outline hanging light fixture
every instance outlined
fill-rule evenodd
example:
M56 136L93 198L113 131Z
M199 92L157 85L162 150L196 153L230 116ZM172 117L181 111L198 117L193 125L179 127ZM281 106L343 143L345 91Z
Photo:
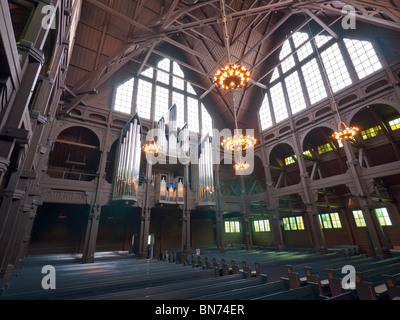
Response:
M229 37L227 27L227 21L225 9L225 5L224 0L222 0L222 21L224 25L226 45L228 58L228 64L223 67L218 69L214 76L213 81L217 86L221 88L226 90L230 90L240 88L244 86L250 79L251 72L245 67L237 63L231 63L231 60L229 46Z
M339 124L338 131L335 131L332 137L337 140L346 140L350 138L355 136L358 133L359 129L358 127L348 127L341 121Z
M231 61L229 45L229 39L225 6L224 0L221 0L222 14L222 21L224 25L225 36L228 61L227 65L217 70L214 76L214 83L219 87L226 90L232 90L234 106L234 116L236 132L238 132L238 128L236 116L235 90L243 87L250 79L251 72L245 67L237 63L232 63ZM225 149L234 152L241 152L245 150L253 148L258 141L252 136L235 133L233 137L225 139L221 142L221 146ZM234 169L237 171L249 168L250 164L242 160L241 155L239 162L234 165Z
M142 149L147 154L158 154L158 152L160 152L162 148L153 141L155 140L152 140L152 141L144 145Z

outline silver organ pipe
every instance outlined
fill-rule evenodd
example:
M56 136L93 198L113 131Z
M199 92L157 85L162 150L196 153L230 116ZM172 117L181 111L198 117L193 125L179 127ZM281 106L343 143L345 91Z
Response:
M141 153L141 126L139 118L136 113L123 129L121 133L119 153L116 175L114 184L113 199L116 200L132 200L136 201L138 196L138 188Z
M212 145L211 138L207 135L201 144L201 153L199 158L198 169L199 188L198 191L198 204L211 204L215 202L214 193L213 163Z

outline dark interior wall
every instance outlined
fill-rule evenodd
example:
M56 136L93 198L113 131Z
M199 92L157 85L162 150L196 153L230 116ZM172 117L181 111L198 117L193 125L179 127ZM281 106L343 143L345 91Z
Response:
M46 254L69 253L81 253L83 247L89 211L89 205L62 204L50 203L45 203L39 206L33 227L28 254Z

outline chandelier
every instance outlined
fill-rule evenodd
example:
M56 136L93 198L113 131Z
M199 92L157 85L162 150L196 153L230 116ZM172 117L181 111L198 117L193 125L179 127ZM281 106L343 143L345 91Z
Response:
M147 154L158 154L159 150L160 152L162 148L153 141L151 141L143 146L143 151Z
M358 127L348 127L342 122L340 122L338 130L333 133L332 137L337 140L346 140L354 136L358 133L359 129ZM344 128L341 126L342 124L344 127Z
M234 169L237 171L244 170L248 169L250 167L250 163L249 165L246 161L244 162L239 162L234 165Z
M225 36L227 53L228 59L228 64L223 67L218 69L214 75L213 82L219 87L226 90L230 90L240 88L244 86L250 79L250 71L245 67L237 63L232 64L231 61L229 45L229 37L227 27L227 20L225 10L225 4L224 0L222 0L222 21L224 25Z
M240 151L248 149L253 148L257 142L256 138L253 137L248 135L246 136L237 134L232 137L225 139L221 142L221 146L225 149L233 151Z
M244 86L248 82L250 78L250 72L243 66L236 64L228 63L225 67L221 68L215 73L214 78L214 82L219 87L226 90L230 90L240 88Z

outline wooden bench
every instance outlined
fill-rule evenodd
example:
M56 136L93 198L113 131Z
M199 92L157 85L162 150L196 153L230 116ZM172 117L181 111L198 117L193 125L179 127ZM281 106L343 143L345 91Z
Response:
M305 286L293 289L280 291L280 292L273 293L257 297L251 300L326 300L327 298L320 295L319 292L318 286L312 283Z
M386 286L389 298L392 300L397 297L400 297L400 284L399 286L400 273L392 275L387 275L383 274L382 277Z
M398 273L400 270L400 264L396 263L388 265L382 266L360 272L356 272L356 288L358 296L360 300L377 300L388 299L388 291L385 283L382 276L384 274Z
M242 288L238 288L230 290L227 290L216 293L211 294L207 294L193 298L188 300L248 300L262 295L269 294L282 291L287 290L284 285L280 280L275 282L263 283L256 285L255 284L243 286ZM260 280L260 278L255 278L251 279L243 279L245 284L250 284L250 281L259 281L261 282L266 280Z

